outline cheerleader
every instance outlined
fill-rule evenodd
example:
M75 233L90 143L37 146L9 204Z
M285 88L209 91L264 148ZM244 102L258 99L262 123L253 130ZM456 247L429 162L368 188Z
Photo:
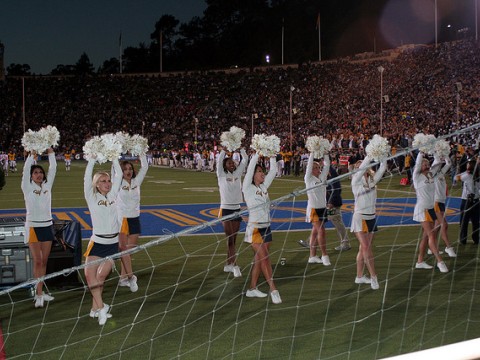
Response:
M256 288L261 271L270 288L270 294L273 304L279 304L282 302L280 295L274 284L273 275L269 254L269 250L272 240L272 236L270 226L270 202L268 194L268 189L276 175L276 157L270 157L270 170L266 176L263 166L258 164L259 155L257 153L252 156L244 179L242 188L244 196L249 212L249 217L245 237L245 242L250 243L254 252L254 262L252 270L250 288L246 293L246 297L267 297L267 295Z
M45 176L45 171L42 166L33 164L36 153L35 151L31 152L25 162L23 171L21 187L23 192L26 206L25 240L29 247L33 260L33 274L35 278L40 278L46 274L47 261L51 250L52 242L55 238L53 228L53 223L51 211L51 192L55 177L57 165L53 148L47 150L49 162L48 174ZM35 297L35 307L39 308L44 306L44 302L55 300L52 296L43 292L43 282L39 282L36 286Z
M112 185L110 173L102 171L96 172L92 179L92 175L95 162L95 158L90 158L86 168L84 180L84 193L91 216L92 226L92 234L85 254L86 260L85 275L92 297L92 309L90 313L90 317L97 317L100 325L104 325L111 314L108 313L110 306L104 303L102 298L103 288L105 280L112 270L114 263L112 259L107 260L99 263L97 261L110 256L118 252L118 237L120 229L116 200L121 184L122 172L118 160L114 160L113 164L115 171L115 177ZM93 262L94 264L88 265Z
M119 251L125 251L137 246L139 236L141 232L140 215L140 187L146 175L148 168L148 164L146 155L140 155L141 167L137 175L133 165L130 161L122 161L121 165L122 173L122 177L120 189L117 198L117 203L119 214L120 223L119 244ZM122 256L121 261L122 265L119 286L125 287L129 287L131 292L135 292L138 290L137 277L133 274L131 256L128 254Z
M325 231L325 223L328 217L327 210L326 191L327 185L326 181L328 176L330 165L330 160L328 154L324 155L322 166L319 162L314 162L314 153L311 151L308 161L304 179L307 190L308 199L306 217L306 222L312 223L312 229L309 242L310 246L310 255L307 263L323 263L324 266L331 266L329 257L327 253ZM321 258L316 255L317 244L320 249L322 254Z
M243 147L241 150L241 160L238 167L233 158L226 157L226 152L222 149L218 158L216 169L217 178L221 201L219 216L221 218L225 216L230 215L240 210L240 204L243 200L242 196L241 177L246 167L248 161L248 157ZM224 268L224 272L230 272L234 274L234 277L241 277L241 272L239 267L236 263L236 238L240 228L240 224L242 220L240 215L235 217L222 221L225 234L227 238L227 260Z
M382 161L379 169L375 174L370 168L371 158L367 155L363 161L358 161L355 165L356 172L352 176L351 185L355 203L351 226L351 232L353 232L359 241L359 250L356 258L357 266L357 275L355 281L356 284L370 284L373 290L379 289L379 285L377 275L375 268L373 251L372 246L374 234L377 230L376 221L376 205L377 193L376 184L381 180L386 169L386 160ZM363 275L364 267L366 266L370 274L370 278Z
M419 250L418 259L416 265L416 269L430 269L433 267L424 261L424 256L428 246L435 257L437 261L437 266L441 272L448 273L448 268L443 261L438 249L436 241L436 231L434 225L437 218L434 207L435 189L434 177L438 169L438 162L434 162L432 166L432 173L428 159L424 159L423 151L419 151L416 161L412 176L413 180L413 184L416 192L417 201L414 210L413 220L421 223L423 231L422 238L419 245Z

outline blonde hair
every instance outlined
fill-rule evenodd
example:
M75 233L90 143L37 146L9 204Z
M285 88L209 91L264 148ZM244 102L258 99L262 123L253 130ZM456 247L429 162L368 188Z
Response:
M94 174L92 182L93 191L94 193L98 193L99 192L97 186L99 181L102 176L107 176L110 180L110 175L108 172L104 171L99 171Z

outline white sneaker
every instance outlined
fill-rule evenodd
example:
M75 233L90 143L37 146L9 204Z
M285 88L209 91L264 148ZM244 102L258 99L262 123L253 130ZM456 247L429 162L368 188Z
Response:
M44 299L43 295L35 295L34 299L35 303L35 308L40 308L44 306Z
M437 266L439 270L443 273L447 273L448 271L448 269L445 263L445 262L442 261L442 262L437 263Z
M335 250L340 251L347 251L351 249L351 247L349 243L347 242L342 242L340 246L335 247Z
M256 288L255 289L251 289L247 290L246 295L246 297L254 298L253 297L263 298L268 296L267 294L262 292Z
M108 307L104 305L104 307L96 312L98 314L94 317L98 317L98 321L101 326L105 324L108 318L108 313L109 307Z
M445 251L449 256L450 257L457 257L457 253L456 255L455 251L453 247L447 247L446 246Z
M308 263L313 264L313 263L317 263L321 264L322 262L322 260L317 256L312 256L314 257L309 257L308 262Z
M428 248L427 253L428 255L432 255L433 254L431 250L429 249ZM445 252L439 250L439 254L441 255Z
M124 277L126 278L120 278L119 282L119 286L122 287L130 287L130 283L128 277Z
M432 266L427 264L427 263L423 261L424 262L419 263L417 262L415 266L416 269L431 269L434 267Z
M275 290L270 293L271 299L274 304L281 304L282 302L280 295L278 290Z
M138 291L137 278L135 275L131 275L133 276L129 279L129 284L130 290L131 292L135 292Z
M377 290L379 289L379 285L377 276L373 276L369 279L371 279L371 287L373 290Z
M321 262L322 262L324 266L330 266L331 264L330 260L328 255L326 255L321 257Z
M89 316L92 318L98 318L98 314L99 312L100 311L91 309ZM112 314L108 313L110 306L106 304L104 304L104 307L107 307L107 318L111 318L112 316Z
M234 265L232 264L227 264L229 265L225 265L224 268L224 272L233 272Z
M233 266L233 271L234 277L236 277L237 278L242 276L239 266Z
M54 297L48 294L43 293L43 300L49 302L49 301L53 301L54 299Z
M358 277L358 275L355 279L355 283L358 284L371 284L371 279L364 275L362 277Z

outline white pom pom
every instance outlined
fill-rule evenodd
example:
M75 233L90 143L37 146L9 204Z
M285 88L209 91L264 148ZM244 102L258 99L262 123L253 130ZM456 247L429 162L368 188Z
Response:
M418 148L421 151L425 153L433 154L435 150L436 139L434 135L426 135L422 133L420 133L415 135L412 145L414 148Z
M324 156L325 154L329 153L332 147L332 144L326 139L322 137L314 136L310 136L309 138L308 136L306 143L306 147L309 151L310 152L314 153L314 157L316 158L320 158Z
M269 157L275 156L276 154L280 152L280 140L276 135L267 136L264 134L255 134L252 140L251 148L253 148L260 156Z
M22 138L22 145L25 149L25 150L30 152L33 151L37 151L41 147L39 144L39 138L37 132L35 132L30 129L26 132L25 132Z
M387 139L375 134L372 139L366 147L365 150L367 155L375 161L380 162L384 161L388 157L390 153L391 147L388 143Z
M450 153L450 145L446 140L442 139L441 139L436 142L434 149L436 155L442 158L448 157Z
M122 153L127 153L129 149L129 143L131 138L129 134L125 132L120 131L115 134L117 141L118 142L121 144L122 148Z
M103 154L108 161L112 161L119 158L122 152L122 145L117 139L115 135L107 133L108 134L103 134L101 137L103 144L104 148L103 149Z
M245 132L243 129L233 126L232 126L228 132L223 132L221 135L221 144L229 151L234 151L241 147L242 140L243 140L245 136Z
M149 148L148 141L147 139L137 134L136 134L132 136L131 136L129 141L127 150L134 156L142 156L146 154Z
M91 139L87 141L83 147L84 156L85 160L96 159L97 162L101 164L106 162L106 159L103 154L103 144L102 140L99 136L95 136L91 138Z

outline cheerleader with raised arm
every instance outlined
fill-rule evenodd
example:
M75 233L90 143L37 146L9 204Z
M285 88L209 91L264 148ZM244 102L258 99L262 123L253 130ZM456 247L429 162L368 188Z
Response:
M415 267L418 269L429 269L433 268L423 260L428 246L437 261L437 266L441 272L448 273L448 269L439 252L436 239L436 231L434 224L437 219L435 209L435 175L439 167L437 162L432 165L432 172L428 159L424 158L423 151L419 151L416 161L412 176L417 198L416 204L414 210L413 220L421 223L423 232L419 247L418 259Z
M241 210L240 203L243 202L241 177L245 169L248 162L248 157L243 147L241 150L241 160L238 167L232 157L226 157L226 152L222 149L220 153L216 167L216 171L221 201L219 216L221 218ZM227 238L227 259L224 268L224 272L229 272L233 273L234 277L241 277L241 272L240 268L236 263L236 238L239 231L242 219L240 215L233 218L227 219L222 221L225 234Z
M357 161L354 167L356 171L352 176L351 186L354 197L354 213L352 218L351 229L359 241L359 250L356 257L357 267L357 275L355 281L358 284L366 283L371 285L371 288L375 290L379 289L379 285L374 262L373 248L373 240L374 234L377 230L376 219L376 206L377 192L376 185L382 178L386 170L387 161L383 160L377 172L372 171L370 164L372 160L368 155L361 161ZM370 278L363 276L364 266L369 270Z
M35 278L43 277L46 273L48 258L51 250L52 242L55 239L51 209L52 189L56 173L57 165L53 148L47 149L49 164L47 176L42 166L33 164L36 152L32 151L26 160L24 166L21 186L24 196L26 207L26 229L25 233L27 242L33 259L33 274ZM51 301L54 299L51 295L43 293L43 282L39 282L36 286L35 293L35 308L43 307L45 301Z
M325 223L328 217L327 210L326 191L327 185L326 181L328 176L330 164L329 154L325 154L321 162L314 161L314 153L311 152L308 160L304 179L307 190L308 199L306 217L306 221L312 224L312 230L310 236L310 255L307 263L321 263L325 266L331 265L326 246ZM322 254L321 258L316 254L318 245Z
M268 296L257 288L260 273L262 273L269 286L271 299L274 304L280 304L282 301L273 279L273 274L269 255L269 251L272 241L270 210L270 201L268 193L268 189L276 175L276 156L269 151L269 164L270 171L266 174L264 168L258 163L259 157L258 151L252 156L244 179L242 188L244 196L249 212L249 217L245 237L245 241L251 244L254 255L254 261L251 273L250 289L246 292L246 297L264 297ZM261 139L261 136L255 135L254 140ZM252 147L257 151L260 149L252 144Z
M120 223L119 242L119 251L125 251L137 246L139 236L141 232L140 215L140 188L146 175L148 168L147 156L144 154L140 156L141 169L136 173L133 163L129 161L121 161L122 177L121 184L117 199ZM126 254L121 257L121 273L119 286L128 287L132 293L138 291L137 276L133 274L132 263L130 254Z
M448 233L448 224L445 216L447 193L447 185L445 177L451 166L451 162L448 154L443 157L445 162L442 166L442 161L439 155L435 155L435 162L438 162L440 164L441 168L436 174L434 178L435 186L435 194L434 198L435 200L434 207L437 219L436 222L436 227L440 229L440 235L445 244L445 252L451 257L456 257L456 253L449 240ZM430 249L428 253L431 253Z
M113 164L115 171L115 176L112 183L109 172L101 171L96 172L92 179L93 168L96 160L92 156L88 161L85 173L84 182L84 192L85 196L91 216L92 226L92 235L85 253L86 261L85 274L88 286L92 296L92 309L90 313L90 317L98 317L99 325L104 325L111 314L109 314L109 305L104 304L102 296L104 283L106 279L112 270L114 263L112 259L100 262L98 260L111 256L118 252L118 246L120 227L116 199L121 186L122 172L118 159L113 160ZM93 262L94 264L88 265Z

